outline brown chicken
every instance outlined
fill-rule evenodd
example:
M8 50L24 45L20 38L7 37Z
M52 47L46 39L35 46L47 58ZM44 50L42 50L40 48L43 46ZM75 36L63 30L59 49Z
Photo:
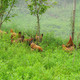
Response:
M68 51L73 51L74 50L74 46L67 47L64 45L62 45L63 49L63 50Z
M27 39L24 39L24 42L27 42L36 41L34 37L33 39L32 35L31 38Z
M32 40L30 43L31 50L32 49L33 50L37 50L42 52L44 50L42 48L34 43L33 42Z
M62 44L63 50L67 51L71 51L74 50L75 45L74 44L72 40L71 35L70 38L67 44L68 45L63 45Z
M42 36L38 36L36 33L35 39L37 42L41 42L42 40L43 34L40 35Z
M11 39L17 38L21 38L21 32L18 33L18 34L14 32L13 31L11 28Z
M11 39L11 43L13 43L24 42L24 36L20 36L22 37L15 40L13 39Z
M11 39L17 38L16 37L18 34L14 32L13 33L13 29L10 30L11 35Z
M24 41L30 42L34 39L32 38L28 39L24 39Z

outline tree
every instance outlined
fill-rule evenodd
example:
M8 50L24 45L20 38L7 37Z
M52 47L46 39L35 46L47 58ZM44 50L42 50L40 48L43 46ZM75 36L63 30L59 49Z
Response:
M14 6L15 2L15 0L0 0L0 30L1 28L1 27L4 21L5 21L9 20L10 16L11 15L9 15L11 11L13 6Z
M46 12L46 10L52 6L54 4L56 4L56 2L54 2L51 0L26 0L28 8L29 8L31 15L36 15L37 19L37 33L40 37L40 15L41 15ZM52 1L52 2L51 3L51 1Z
M73 0L73 18L72 29L72 40L74 40L74 35L75 23L75 17L76 5L76 0Z

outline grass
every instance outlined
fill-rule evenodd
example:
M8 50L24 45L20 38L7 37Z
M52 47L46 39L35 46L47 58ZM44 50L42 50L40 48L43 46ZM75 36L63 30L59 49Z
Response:
M16 44L17 43L11 44L10 41L10 35L9 32L6 36L5 33L0 40L0 68L1 66L0 71L0 80L79 80L80 78L80 69L79 65L80 66L79 62L80 60L80 56L79 54L80 50L75 50L71 53L68 53L61 49L63 48L61 46L63 43L61 39L54 38L54 36L50 34L47 34L47 35L43 37L43 39L42 43L39 44L43 49L45 51L41 52L35 51L31 51L31 48L27 45L29 44L24 43L20 43Z

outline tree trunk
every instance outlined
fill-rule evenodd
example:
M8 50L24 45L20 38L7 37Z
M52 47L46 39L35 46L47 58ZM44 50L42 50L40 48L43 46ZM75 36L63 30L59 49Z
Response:
M36 14L37 18L37 33L39 37L40 35L40 26L39 15L39 10L37 9L37 5L36 0L35 1L35 9L37 12L37 16Z
M76 6L76 0L73 0L73 18L72 29L72 40L74 40L74 36L75 24L75 18Z
M39 18L39 14L37 12L37 33L40 37L40 23Z

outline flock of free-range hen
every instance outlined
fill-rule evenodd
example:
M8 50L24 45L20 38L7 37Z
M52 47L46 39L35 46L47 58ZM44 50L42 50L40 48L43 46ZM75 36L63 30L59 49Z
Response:
M32 50L34 50L43 51L42 47L38 46L40 45L35 44L35 41L40 42L42 41L43 35L42 33L39 37L37 34L36 34L34 38L32 37L29 39L25 39L24 35L21 34L21 32L17 33L14 32L12 28L10 31L11 37L11 43L16 43L20 42L25 43L23 42L28 42L28 43ZM73 42L71 36L70 37L70 38L67 44L65 45L63 44L62 46L63 50L68 51L73 51L76 47L76 46ZM0 29L0 34L4 34L2 33L8 34L8 33L1 30ZM78 46L80 49L80 44Z

